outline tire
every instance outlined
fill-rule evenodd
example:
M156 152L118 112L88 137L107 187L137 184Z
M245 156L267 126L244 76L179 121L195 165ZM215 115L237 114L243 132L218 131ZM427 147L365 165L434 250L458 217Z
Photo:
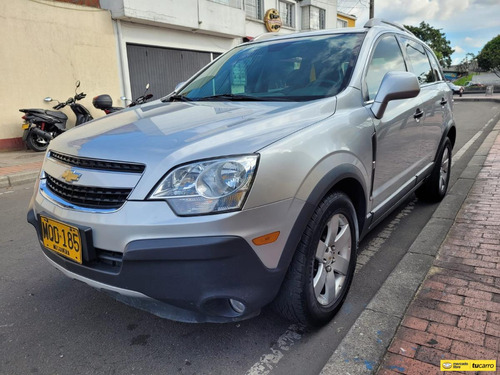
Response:
M30 132L27 137L26 140L26 144L28 148L34 151L39 152L45 151L47 149L49 142L38 136L32 132Z
M448 188L451 170L452 156L452 150L451 141L447 137L439 154L431 174L427 180L416 192L417 195L421 200L431 202L439 202L445 197Z
M287 319L309 326L322 326L331 320L343 304L351 283L355 268L358 238L357 219L354 207L346 194L339 192L334 192L323 199L314 212L302 236L286 275L280 291L273 304L274 309Z

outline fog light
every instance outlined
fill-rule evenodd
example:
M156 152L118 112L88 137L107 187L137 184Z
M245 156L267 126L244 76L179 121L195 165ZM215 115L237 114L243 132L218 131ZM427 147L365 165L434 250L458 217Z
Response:
M233 299L229 299L230 304L234 311L240 314L242 314L245 310L245 305L241 302Z

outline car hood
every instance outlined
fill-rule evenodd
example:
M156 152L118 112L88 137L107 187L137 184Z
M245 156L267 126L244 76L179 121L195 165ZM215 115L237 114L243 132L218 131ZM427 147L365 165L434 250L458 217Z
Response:
M107 160L137 162L146 164L147 175L154 171L156 179L174 166L195 160L228 155L253 153L286 136L315 123L333 114L335 110L336 98L328 98L311 102L178 102L164 103L157 101L112 114L70 130L50 142L50 148L69 155Z
M175 159L177 163L215 156L248 153L252 153L296 131L315 123L335 112L335 102L334 97L313 102L244 102L208 102L186 103L182 102L162 103L158 101L112 114L75 128L58 137L52 142L50 147L71 155L109 160L119 160L139 162L147 164L162 161L166 158Z

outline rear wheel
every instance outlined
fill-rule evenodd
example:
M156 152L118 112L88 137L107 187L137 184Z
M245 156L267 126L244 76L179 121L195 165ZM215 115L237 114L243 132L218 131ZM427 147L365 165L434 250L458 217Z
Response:
M289 319L310 326L320 326L330 321L340 308L344 301L352 280L355 267L358 235L355 210L350 200L344 193L334 192L326 197L316 209L302 237L286 276L279 294L274 303L274 307L280 314Z
M434 202L438 202L442 200L446 194L448 188L450 176L452 159L452 150L451 141L447 138L439 154L432 172L428 179L416 192L419 198L425 201Z
M26 144L28 147L30 149L37 152L41 152L46 150L48 146L49 142L43 138L37 135L32 132L30 132L27 137L26 140ZM25 130L28 131L30 130Z

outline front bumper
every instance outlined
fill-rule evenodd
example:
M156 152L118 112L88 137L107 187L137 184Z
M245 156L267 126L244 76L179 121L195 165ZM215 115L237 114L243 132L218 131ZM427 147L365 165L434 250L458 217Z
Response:
M277 294L286 272L288 262L280 258L295 221L282 220L302 207L302 202L285 201L250 212L240 212L236 214L207 216L203 218L177 218L177 227L168 225L171 218L163 216L167 223L161 221L155 207L165 212L167 206L158 202L146 202L147 216L139 213L145 211L144 202L127 202L121 210L108 214L87 213L59 207L41 194L37 186L28 214L28 221L35 227L42 250L51 263L69 277L78 280L107 293L119 301L150 312L161 317L183 322L224 322L241 320L256 316L262 307L271 302ZM39 214L79 227L86 251L81 265L59 255L43 246L39 221ZM249 239L261 235L264 230L272 231L281 230L280 238L273 244L261 246L256 250ZM244 304L244 312L239 312L231 306L230 299ZM112 243L119 248L111 248L103 246Z

